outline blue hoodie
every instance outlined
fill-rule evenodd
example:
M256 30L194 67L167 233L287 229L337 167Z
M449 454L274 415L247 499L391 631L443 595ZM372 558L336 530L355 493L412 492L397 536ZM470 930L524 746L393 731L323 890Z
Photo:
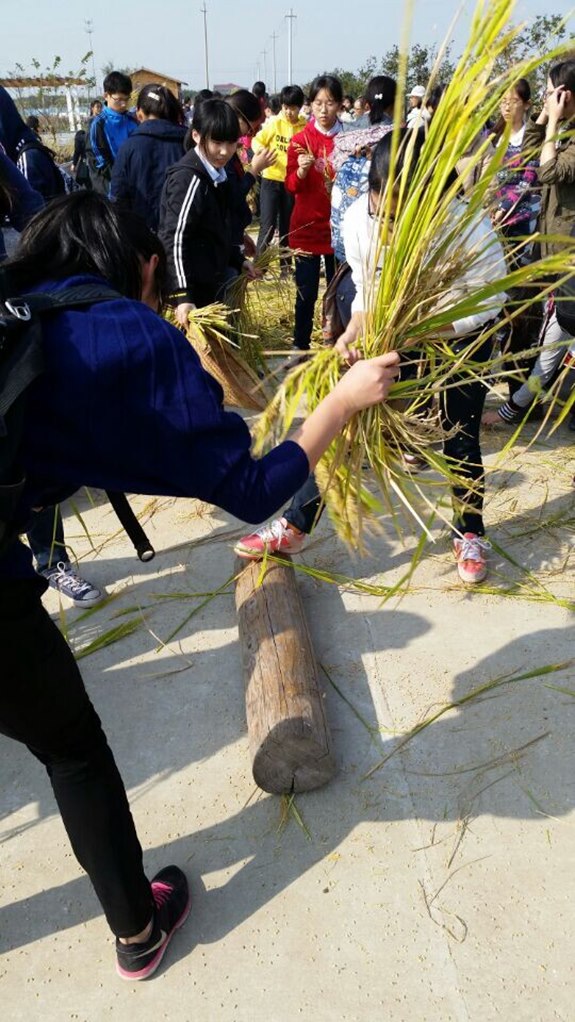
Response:
M0 86L0 141L8 156L16 165L32 187L47 201L64 192L63 180L49 150L42 146L36 135L24 122L19 113L13 100L5 88ZM29 143L33 143L33 148L24 149Z
M140 124L127 140L121 146L112 171L110 197L121 205L138 213L153 231L158 231L161 194L167 169L181 159L184 154L183 142L187 129L163 119L149 119Z
M100 170L107 166L111 168L117 156L121 146L137 128L137 122L131 113L119 113L112 110L108 107L104 107L101 113L92 120L90 127L90 146L95 158L96 167ZM109 151L105 152L99 145L99 132L103 126L105 139Z
M31 508L54 505L84 485L121 492L195 497L223 508L242 519L255 523L270 517L302 485L309 475L309 463L301 446L287 440L258 460L251 456L251 433L241 416L223 409L221 386L202 369L199 359L184 335L141 302L122 298L80 309L70 309L48 315L43 326L45 372L30 386L20 461L28 479L17 521L25 528ZM34 577L30 550L18 540L0 558L0 580ZM100 278L86 275L38 285L37 290L54 290L85 283L104 285Z

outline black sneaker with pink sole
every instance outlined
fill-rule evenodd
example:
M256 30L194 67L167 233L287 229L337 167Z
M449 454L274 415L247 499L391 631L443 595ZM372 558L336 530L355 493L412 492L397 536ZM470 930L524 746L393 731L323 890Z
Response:
M123 980L137 981L149 978L159 966L175 931L182 926L190 912L191 900L186 877L178 867L172 865L164 868L151 880L151 887L155 908L151 935L145 943L124 944L116 939L117 971Z

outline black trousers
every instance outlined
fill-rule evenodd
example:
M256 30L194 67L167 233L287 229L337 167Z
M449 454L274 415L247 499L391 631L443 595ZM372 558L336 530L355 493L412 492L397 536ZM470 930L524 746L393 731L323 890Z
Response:
M281 246L286 246L288 240L290 219L294 203L294 196L286 190L283 182L270 180L262 178L260 192L260 226L255 253L259 255L270 245L277 227L279 234L279 241ZM281 261L283 265L288 265L291 261L289 257L284 257Z
M308 350L310 346L314 312L319 290L320 272L322 255L296 255L295 261L296 302L295 311L294 345L303 350ZM328 285L335 273L335 255L323 255L325 270L326 282Z
M449 461L456 480L452 486L452 497L454 510L453 529L456 534L470 532L483 536L485 531L482 514L484 495L484 472L480 443L481 418L487 389L477 368L477 379L464 373L451 381L452 385L444 389L439 397L443 428L449 432L455 427L453 435L444 441L443 452ZM309 534L321 515L321 500L315 477L311 475L296 493L284 514L287 521L301 531ZM492 348L491 338L478 345L477 340L481 333L474 333L454 343L453 348L457 351L473 344L468 361L478 367L489 359Z
M143 930L151 918L153 906L150 885L143 871L142 850L137 837L124 786L98 717L90 701L71 650L43 607L39 598L48 585L42 578L0 583L0 646L2 653L0 684L0 732L24 744L46 768L74 854L91 880L110 927L116 936L131 937Z

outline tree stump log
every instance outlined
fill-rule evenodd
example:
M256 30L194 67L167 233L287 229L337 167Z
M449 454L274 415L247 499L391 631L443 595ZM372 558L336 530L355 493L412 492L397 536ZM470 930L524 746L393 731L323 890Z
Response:
M253 775L258 786L267 792L278 794L307 791L322 786L332 778L336 769L332 751L332 745L319 684L319 675L290 557L285 557L286 564L271 563L266 569L264 579L260 582L262 563L249 561L236 582L236 603L246 696L246 710Z

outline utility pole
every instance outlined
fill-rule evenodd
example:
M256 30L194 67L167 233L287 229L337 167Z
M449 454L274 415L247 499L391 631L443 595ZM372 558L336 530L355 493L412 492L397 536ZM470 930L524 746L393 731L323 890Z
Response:
M271 37L272 41L273 65L273 87L274 93L277 93L277 76L276 53L276 40L279 36L274 32Z
M293 76L293 42L292 38L293 30L293 23L297 16L293 12L293 8L290 8L290 13L285 16L286 20L288 20L288 84L292 84Z
M85 30L89 38L89 48L91 52L92 69L94 81L94 88L97 95L96 71L94 52L92 44L93 24L92 19L85 19ZM91 94L91 89L89 89L89 98Z
M262 51L263 59L263 79L267 86L267 52L265 49Z
M210 89L209 78L208 46L207 17L207 7L204 0L204 5L200 10L203 15L204 27L204 46L205 68L206 89Z

